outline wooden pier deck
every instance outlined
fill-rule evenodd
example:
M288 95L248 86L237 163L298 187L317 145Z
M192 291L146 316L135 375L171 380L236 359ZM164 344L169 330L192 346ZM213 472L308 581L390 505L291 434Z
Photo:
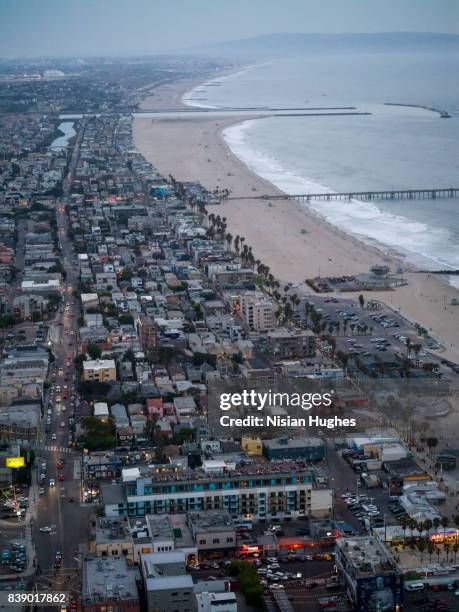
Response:
M261 195L239 196L229 196L227 200L256 199L283 200L283 199L303 201L318 200L332 201L333 200L350 200L354 199L363 201L380 200L409 199L426 199L449 198L459 197L459 187L449 187L447 188L429 188L370 191L334 192L284 195L273 195L265 194Z

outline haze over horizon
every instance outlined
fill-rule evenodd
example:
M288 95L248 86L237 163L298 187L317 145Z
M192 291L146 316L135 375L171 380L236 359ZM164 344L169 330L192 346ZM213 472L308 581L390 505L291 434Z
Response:
M319 0L288 0L280 7L276 0L251 0L248 6L244 0L234 0L230 3L212 0L195 0L191 3L184 0L154 0L80 0L76 2L53 0L2 0L0 8L0 53L1 57L82 56L122 56L170 53L196 46L249 38L277 32L313 34L332 33L425 32L459 34L459 3L455 0L419 0L415 3L410 0L387 0L383 3L377 0L329 0L326 5Z

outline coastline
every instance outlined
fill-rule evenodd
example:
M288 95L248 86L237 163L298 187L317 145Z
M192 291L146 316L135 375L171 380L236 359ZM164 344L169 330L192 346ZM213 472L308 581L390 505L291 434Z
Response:
M367 298L381 300L402 313L409 320L423 324L447 349L441 354L457 361L459 356L459 306L450 306L451 299L459 297L459 291L440 277L417 271L397 254L386 252L338 229L297 201L230 200L219 206L212 207L212 212L227 218L228 228L232 234L245 236L247 245L251 245L255 256L269 266L273 274L281 281L303 282L308 277L363 273L376 264L387 264L394 270L400 266L404 267L408 285L389 292L363 292ZM200 181L207 189L228 188L236 196L258 193L282 194L279 189L253 172L232 153L222 134L223 130L241 122L241 117L178 119L171 118L163 119L135 117L133 127L134 142L138 150L165 176L171 174L179 180ZM182 95L203 81L203 78L169 83L158 88L153 95L143 102L143 108L183 108Z

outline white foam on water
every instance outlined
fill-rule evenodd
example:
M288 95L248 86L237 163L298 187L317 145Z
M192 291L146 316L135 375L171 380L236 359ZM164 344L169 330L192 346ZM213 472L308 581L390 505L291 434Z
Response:
M311 201L304 204L309 208L329 222L342 230L386 251L391 250L403 255L410 262L417 266L429 269L459 269L459 250L452 248L453 237L447 229L429 226L421 222L416 222L399 215L386 212L375 203L353 199L349 201L340 200L336 201ZM331 189L295 173L284 167L281 161L253 147L249 142L250 130L258 120L249 120L227 128L223 132L223 137L233 153L246 164L248 168L283 191L288 194L331 193Z

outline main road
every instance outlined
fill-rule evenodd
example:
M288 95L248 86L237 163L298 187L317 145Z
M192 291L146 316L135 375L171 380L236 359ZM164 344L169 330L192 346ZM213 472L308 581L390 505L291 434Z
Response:
M75 417L76 383L74 361L78 348L77 344L79 307L73 296L77 281L77 265L72 245L68 237L68 219L66 211L73 173L77 163L84 124L80 129L69 167L69 173L63 185L64 195L56 210L57 224L62 261L66 274L63 290L63 301L55 320L51 326L49 337L55 359L51 373L51 386L45 411L48 416L41 432L37 453L37 479L42 483L35 486L39 489L36 519L33 526L33 536L36 548L37 566L36 587L38 591L47 589L68 591L79 597L81 556L87 549L90 530L89 522L92 509L82 504L81 485L81 454L73 450L70 428ZM41 531L45 527L48 531Z

